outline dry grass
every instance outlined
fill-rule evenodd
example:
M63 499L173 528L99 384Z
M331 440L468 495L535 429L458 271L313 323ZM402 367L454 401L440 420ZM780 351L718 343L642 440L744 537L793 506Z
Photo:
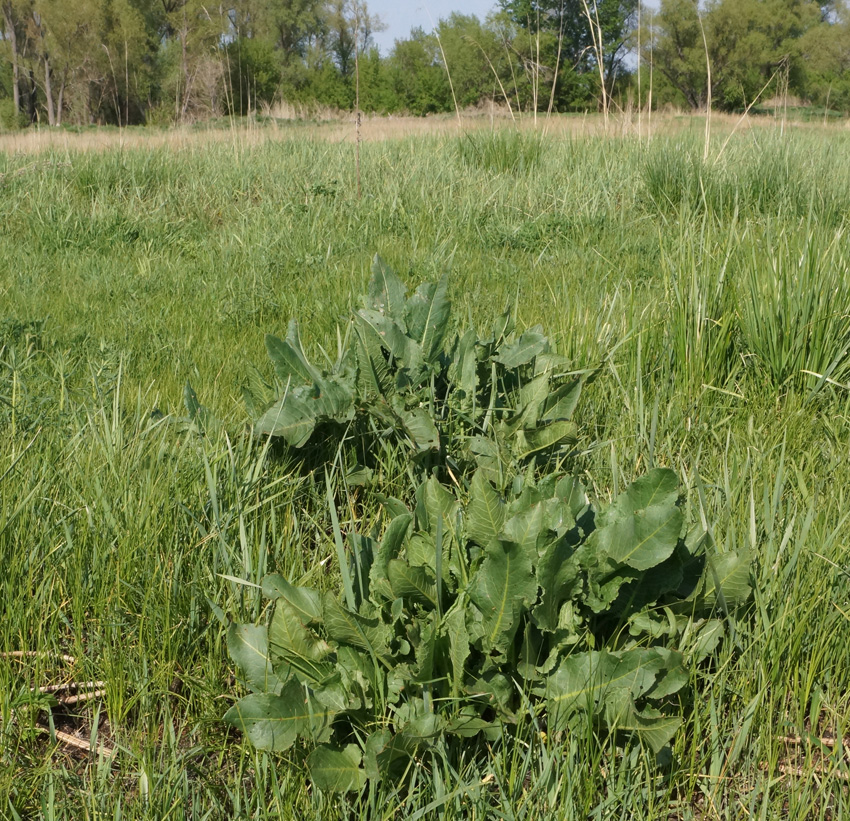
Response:
M0 152L9 155L30 155L48 151L70 152L165 147L179 151L213 143L231 143L237 148L246 148L272 140L295 138L336 143L354 140L353 116L326 108L320 110L303 110L289 107L269 109L269 119L224 121L220 127L176 127L164 130L135 127L124 129L108 127L76 131L36 127L21 131L0 134ZM653 114L650 129L644 116L640 126L636 109L610 115L607 130L601 114L556 115L538 119L537 129L552 137L582 137L601 136L632 137L673 136L700 132L704 125L704 115L671 111ZM488 106L463 112L459 120L454 113L424 117L371 115L363 120L363 138L375 142L422 136L448 136L463 132L494 128L517 128L530 132L536 127L530 117L513 122L504 107ZM712 124L715 138L751 128L776 129L777 121L773 118L712 113ZM812 131L845 130L849 124L785 123Z

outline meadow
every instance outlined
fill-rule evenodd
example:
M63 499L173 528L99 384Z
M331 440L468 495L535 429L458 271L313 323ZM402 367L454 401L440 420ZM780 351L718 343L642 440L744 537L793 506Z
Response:
M182 138L141 134L0 139L0 818L437 818L834 819L850 816L850 342L850 132L840 126L762 124L734 132L727 121L705 148L702 120L693 118L648 136L583 127L460 130L449 120L433 133L364 135L361 198L356 197L352 140L339 140L339 126L232 127ZM242 388L256 373L273 382L264 334L283 336L293 317L314 360L337 347L337 333L367 285L376 252L412 287L448 273L449 295L463 324L486 328L509 305L522 329L540 324L574 369L595 369L575 412L578 435L572 466L595 496L606 501L651 467L671 467L683 484L685 521L709 530L716 553L747 550L752 559L750 604L726 624L726 637L711 659L692 668L680 704L684 722L664 756L620 735L544 733L545 716L531 714L509 737L450 757L422 756L402 779L335 796L313 788L305 776L301 747L280 754L257 751L221 718L245 689L225 646L228 621L262 622L267 606L257 587L268 572L325 590L339 590L337 555L324 482L285 448L268 448L252 437ZM373 518L382 486L370 486L339 514L343 532ZM76 705L56 704L42 686L95 681L100 695ZM187 380L221 424L202 431L188 419L182 397ZM401 465L388 480L398 497L413 492ZM96 752L76 750L52 730L85 739Z

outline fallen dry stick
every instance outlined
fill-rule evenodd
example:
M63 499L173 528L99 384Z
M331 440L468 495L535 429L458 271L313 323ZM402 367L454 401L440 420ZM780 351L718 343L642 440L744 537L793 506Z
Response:
M72 656L68 655L52 653L47 651L10 651L0 653L0 658L10 658L14 659L33 658L45 658L58 659L68 664L76 664L76 658Z
M53 734L56 740L68 745L88 752L92 752L92 746L90 741L59 731L54 731ZM97 750L98 754L108 758L114 756L115 750L104 745L98 745ZM51 734L49 729L41 727L36 727L37 731L44 733Z

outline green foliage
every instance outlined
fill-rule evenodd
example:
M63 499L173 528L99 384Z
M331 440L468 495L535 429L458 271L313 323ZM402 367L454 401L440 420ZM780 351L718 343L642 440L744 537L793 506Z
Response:
M479 465L501 486L506 480L503 468L545 462L564 456L565 448L575 442L575 427L571 420L586 374L569 373L567 360L555 354L539 326L517 334L509 311L501 315L488 336L480 338L472 328L460 335L452 324L447 276L436 283L423 283L412 295L383 261L376 257L365 305L353 314L335 360L327 370L311 363L304 350L296 321L291 320L285 340L267 335L266 346L281 387L278 399L269 400L270 387L256 379L244 391L250 409L262 410L254 426L255 435L279 437L296 450L331 438L334 446L343 435L355 439L354 454L368 464L376 442L390 438L408 448L413 459L424 469L440 465L464 473Z
M28 119L25 112L15 110L14 103L11 98L2 98L0 101L0 129L13 131L25 128L28 124Z
M638 479L608 507L592 503L578 480L549 474L538 481L517 477L504 498L480 470L465 493L456 496L432 478L419 486L413 512L394 500L382 535L349 534L350 558L343 598L290 584L281 576L266 577L262 592L275 602L268 626L230 625L227 644L251 692L228 711L224 719L243 731L259 749L287 750L300 738L312 749L306 765L318 788L343 791L360 789L366 781L396 774L437 744L500 737L530 709L557 735L588 721L609 733L635 734L656 753L668 743L682 722L677 694L688 681L688 667L704 659L722 635L722 623L749 595L749 558L744 551L713 558L706 551L708 536L694 534L683 540L684 521L674 473L659 468Z
M527 134L519 131L505 130L491 130L465 134L458 142L458 153L463 162L471 166L498 173L505 172L528 173L537 165L543 153L544 147L542 138L537 133Z
M281 80L281 70L271 44L255 38L241 38L227 44L227 62L230 74L229 83L229 111L245 115L251 110L259 110L262 104L272 104Z

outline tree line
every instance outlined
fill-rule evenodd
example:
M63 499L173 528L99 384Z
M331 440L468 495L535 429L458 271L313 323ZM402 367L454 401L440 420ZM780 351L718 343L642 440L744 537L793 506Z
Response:
M357 101L364 111L428 114L494 101L516 112L604 110L629 104L739 110L758 100L779 94L843 111L850 110L850 11L845 0L662 0L656 8L636 0L499 0L485 20L457 12L439 21L432 33L416 28L381 56L373 40L383 24L363 0L193 0L0 0L0 124L9 127L61 123L165 124L262 110L278 101L352 109Z

